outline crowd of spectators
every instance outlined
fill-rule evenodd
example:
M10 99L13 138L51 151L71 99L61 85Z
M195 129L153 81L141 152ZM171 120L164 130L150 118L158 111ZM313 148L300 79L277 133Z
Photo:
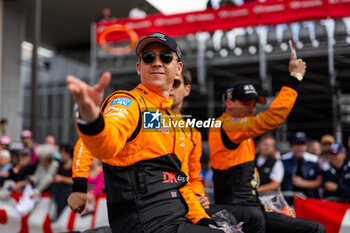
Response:
M257 189L260 195L268 195L273 194L280 190L288 196L303 195L313 198L317 198L350 203L350 159L348 151L345 146L336 142L334 136L327 134L323 135L320 140L312 139L308 139L304 132L297 132L290 138L290 151L281 155L275 139L272 135L268 134L261 136L257 144L256 158L255 162L260 176L260 185ZM211 194L210 189L213 189L213 185L210 181L211 177L210 161L203 166L201 174L204 183L209 196ZM292 198L285 198L292 204L293 204Z
M260 185L258 189L260 195L269 194L279 190L286 191L292 191L292 195L304 195L308 197L325 199L350 203L350 163L345 146L336 142L334 136L327 134L322 136L320 141L313 139L308 140L304 132L297 132L291 137L290 144L291 151L280 155L275 139L271 134L263 135L257 143L256 166L259 172L260 178ZM292 204L292 199L288 199Z
M51 194L51 199L48 211L51 222L57 221L67 204L67 199L71 192L73 183L72 176L73 154L73 148L67 144L57 145L54 136L48 135L42 145L34 143L32 132L28 130L23 130L20 136L21 141L20 145L11 146L12 141L6 132L2 126L0 142L0 199L5 201L9 199L13 193L19 192L23 193L16 207L17 212L22 216L26 216L35 206L40 199L42 193L46 192ZM87 213L92 213L93 207L96 197L104 191L104 183L101 163L98 159L93 165L90 173L91 179L89 177L89 188L91 194L88 199L89 203Z
M291 151L280 155L275 138L269 134L261 136L257 144L256 158L255 162L260 176L260 184L258 191L260 195L270 194L279 190L286 191L291 191L315 198L323 198L335 201L350 202L350 162L345 146L336 142L334 137L328 134L321 137L320 141L312 139L308 140L304 132L297 132L290 140ZM72 180L73 148L69 145L56 145L55 138L49 134L42 145L34 143L31 131L27 130L22 131L21 136L22 148L11 148L11 139L6 134L6 128L2 126L0 142L0 199L7 200L13 192L23 192L22 198L17 205L18 212L23 216L33 209L40 198L42 192L51 192L50 219L53 221L57 220L67 204L67 199L72 190ZM104 191L104 183L101 160L94 159L90 172L88 183L89 184L86 209L82 216L93 213L96 197ZM201 173L205 187L208 192L213 188L212 173L209 162L204 166Z

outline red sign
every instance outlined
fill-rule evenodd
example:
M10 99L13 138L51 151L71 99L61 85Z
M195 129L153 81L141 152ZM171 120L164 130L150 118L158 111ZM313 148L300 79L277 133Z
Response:
M298 197L295 202L295 206L296 216L307 219L316 221L323 224L326 228L326 233L341 233L350 232L350 205L336 202L322 200L309 198L303 199Z
M263 3L255 2L250 2L246 3L242 6L230 6L222 7L217 10L210 10L181 14L167 16L159 14L149 16L143 19L120 19L112 22L108 22L103 24L99 23L96 24L96 37L98 43L99 37L102 31L107 27L116 24L122 24L136 31L140 38L156 32L161 32L171 36L181 36L202 31L207 31L211 32L219 29L224 30L228 30L238 27L264 25L270 25L304 20L319 19L330 17L333 18L340 18L350 16L350 0L292 0L278 1L267 1ZM130 38L124 33L112 33L107 36L106 40L110 42L117 42Z

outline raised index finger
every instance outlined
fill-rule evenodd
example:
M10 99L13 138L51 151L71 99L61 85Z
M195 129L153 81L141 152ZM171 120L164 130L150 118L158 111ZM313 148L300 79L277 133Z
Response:
M95 90L99 92L101 92L108 86L111 79L111 73L109 72L104 72L100 78L98 82L94 87Z

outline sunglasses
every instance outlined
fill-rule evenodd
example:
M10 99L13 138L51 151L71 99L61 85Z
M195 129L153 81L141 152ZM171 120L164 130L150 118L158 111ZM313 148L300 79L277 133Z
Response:
M174 57L174 53L169 51L165 51L167 52L162 52L158 55L160 59L163 63L167 64L171 63ZM144 52L140 57L140 59L142 59L144 63L149 64L150 64L155 60L156 56L156 54L152 52Z
M178 79L174 79L173 86L171 87L176 88L180 87L180 86L182 83L182 81Z

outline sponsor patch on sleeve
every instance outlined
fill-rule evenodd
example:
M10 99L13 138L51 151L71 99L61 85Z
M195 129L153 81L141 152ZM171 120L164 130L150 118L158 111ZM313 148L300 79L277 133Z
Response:
M110 105L122 105L126 107L129 107L132 100L129 98L124 97L121 97L114 99L111 103Z
M239 120L241 118L235 118L228 120L234 122Z

